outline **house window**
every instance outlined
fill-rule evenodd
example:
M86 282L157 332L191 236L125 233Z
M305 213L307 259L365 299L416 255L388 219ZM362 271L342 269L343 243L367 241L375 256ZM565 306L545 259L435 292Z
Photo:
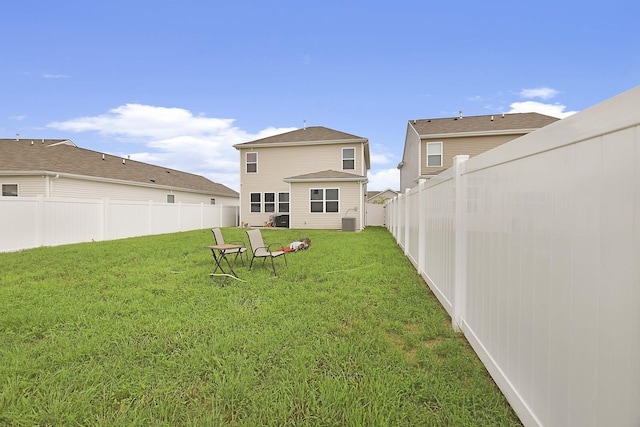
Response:
M167 203L175 203L175 195L170 194L168 195L167 196Z
M250 196L250 211L253 212L261 212L261 193L251 193Z
M210 201L211 205L215 205L216 204L216 200L215 198L211 198Z
M265 192L264 195L264 212L275 212L275 193L271 192Z
M254 152L250 152L246 153L246 172L249 173L257 173L257 161L258 153Z
M17 197L18 195L18 185L16 184L2 184L2 196L5 197Z
M281 193L278 193L278 212L284 213L288 213L289 211L289 193L285 192Z
M339 212L339 189L310 189L310 211L313 213L335 213Z
M342 168L346 170L354 170L355 168L355 148L343 148L342 151Z
M442 166L442 142L436 142L432 143L427 143L427 167L438 167Z

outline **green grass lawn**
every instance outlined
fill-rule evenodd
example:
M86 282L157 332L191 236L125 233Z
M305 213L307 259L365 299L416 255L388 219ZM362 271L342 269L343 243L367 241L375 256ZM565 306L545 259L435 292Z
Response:
M214 244L210 230L27 250L0 256L0 425L111 426L294 425L343 426L513 426L522 425L462 335L452 332L450 319L385 229L373 227L362 232L262 229L264 241L288 243L302 237L311 237L313 247L306 251L289 254L286 268L281 257L276 260L278 276L273 278L270 267L236 265L241 281L209 277L214 262L206 245ZM247 240L243 229L224 228L225 240Z

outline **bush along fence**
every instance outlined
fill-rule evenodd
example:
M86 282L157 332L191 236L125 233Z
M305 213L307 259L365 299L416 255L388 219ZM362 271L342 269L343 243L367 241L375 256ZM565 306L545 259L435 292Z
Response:
M453 325L466 337L526 426L640 426L640 223L640 91L639 87L473 158L457 156L453 168L402 193L387 204L388 229L451 316Z

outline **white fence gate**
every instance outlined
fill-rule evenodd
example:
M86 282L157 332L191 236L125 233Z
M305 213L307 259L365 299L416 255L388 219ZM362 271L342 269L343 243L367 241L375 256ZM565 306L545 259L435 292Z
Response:
M198 204L138 202L103 199L96 199L4 197L0 199L0 252L12 251L30 248L93 241L110 240L129 237L177 232L213 227L238 226L239 206L234 206Z
M366 214L366 226L386 226L386 206L379 204L367 203L365 204Z
M457 157L455 167L396 198L388 204L390 231L473 347L525 425L530 426L640 426L640 87L471 159Z

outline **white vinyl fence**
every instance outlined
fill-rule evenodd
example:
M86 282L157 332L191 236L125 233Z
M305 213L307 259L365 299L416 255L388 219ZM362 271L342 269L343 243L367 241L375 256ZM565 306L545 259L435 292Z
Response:
M451 316L455 327L462 331L526 426L640 426L640 87L471 159L458 157L453 168L394 199L387 206L390 231Z
M37 198L5 197L0 199L0 252L12 251L30 248L93 241L109 240L146 235L150 235L217 227L238 225L239 207L235 206L196 204L119 201L107 199Z

